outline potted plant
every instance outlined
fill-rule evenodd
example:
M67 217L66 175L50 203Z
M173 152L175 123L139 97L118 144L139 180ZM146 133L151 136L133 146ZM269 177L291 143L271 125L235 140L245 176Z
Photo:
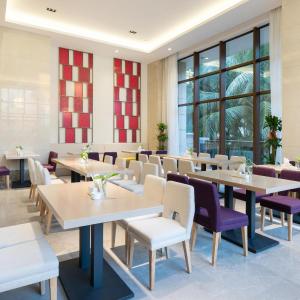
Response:
M276 157L276 153L278 148L281 147L281 138L278 137L278 132L281 132L282 128L282 121L279 117L271 115L267 115L265 118L265 123L264 128L267 128L269 131L269 133L266 141L265 144L268 150L267 159L267 163L271 164L275 164Z
M17 145L16 148L17 155L20 156L22 155L23 147L21 145Z
M166 146L165 144L168 139L168 136L166 131L167 129L167 124L161 122L157 124L157 127L159 131L159 135L158 133L157 137L159 144L159 150L166 150Z

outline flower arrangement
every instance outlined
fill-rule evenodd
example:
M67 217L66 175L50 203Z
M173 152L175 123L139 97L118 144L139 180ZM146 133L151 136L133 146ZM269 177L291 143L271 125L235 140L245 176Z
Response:
M93 199L98 199L102 197L102 196L106 197L106 185L108 180L120 174L116 173L110 173L112 174L100 175L96 175L92 176L93 181L94 185L91 191L91 195Z
M87 145L83 147L81 153L80 152L80 157L84 162L88 160L88 154L91 150L91 145L87 144Z
M21 145L17 145L16 148L17 155L21 155L23 150L23 147Z

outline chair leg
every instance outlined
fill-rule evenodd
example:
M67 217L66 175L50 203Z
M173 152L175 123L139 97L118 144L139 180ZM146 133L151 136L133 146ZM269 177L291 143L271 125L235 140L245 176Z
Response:
M48 212L46 224L46 230L45 232L47 236L49 234L52 221L53 214L52 211L49 210Z
M29 199L31 199L32 198L33 186L31 183L29 194Z
M264 231L265 217L265 209L266 211L265 207L261 207L261 231Z
M167 260L169 257L168 252L168 248L166 247L164 248L165 252L165 256Z
M31 200L32 198L34 202L35 199L36 192L37 186L35 185L33 185L32 189L32 193Z
M150 290L152 290L154 289L155 281L155 270L156 254L156 250L149 250L149 286Z
M111 247L111 248L115 248L115 243L117 226L116 222L113 221L112 224L111 239L111 244L112 242Z
M10 179L9 175L6 175L5 179L6 177L6 186L8 190L10 187Z
M45 295L46 291L46 282L45 281L41 281L40 284L40 293L41 295Z
M285 224L285 213L283 212L280 213L281 219L281 225L284 226Z
M39 207L40 203L40 197L39 193L37 193L36 202L36 206Z
M243 226L241 229L243 244L243 248L244 256L248 256L248 239L247 230L247 226Z
M189 273L193 272L192 271L191 262L190 249L189 245L189 241L184 241L182 242L183 246L185 259L187 271Z
M133 258L134 250L134 238L129 235L128 240L129 245L128 249L127 258L127 264L129 269L133 268L132 267Z
M287 214L288 224L288 240L291 241L292 241L292 233L293 219L293 215L291 214Z
M197 237L197 223L193 222L191 237L191 252L194 249Z
M269 209L269 212L270 222L273 223L273 210L271 209Z
M216 265L217 257L218 248L219 240L220 239L219 236L221 233L219 232L213 232L213 240L212 257L212 265L214 266Z
M50 300L57 300L57 278L55 277L56 278L51 278L50 281Z
M129 234L127 230L125 230L125 262L127 265L128 261L129 245Z

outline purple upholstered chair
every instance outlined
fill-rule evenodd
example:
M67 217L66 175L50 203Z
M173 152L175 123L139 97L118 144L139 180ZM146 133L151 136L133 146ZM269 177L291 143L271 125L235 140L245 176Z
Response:
M94 160L99 161L100 160L99 157L99 153L97 152L89 152L88 154L88 158Z
M169 153L166 151L168 150L157 150L156 153L157 155L161 155Z
M108 156L112 156L113 158L113 164L114 166L117 156L117 152L104 152L103 159L103 163L106 155Z
M278 195L268 196L261 198L260 202L261 208L261 229L263 232L264 228L265 212L265 208L267 208L281 212L281 218L282 226L284 226L285 221L285 213L287 214L288 224L288 240L291 241L292 239L292 233L293 215L300 212L300 200L296 198L289 196L289 192L299 192L298 188L297 190L293 190L284 192L280 192ZM298 171L286 170L282 170L280 175L281 179L293 180L294 181L300 181L300 172Z
M54 152L55 151L50 151L48 159L48 163L47 164L43 164L43 167L47 169L48 169L49 172L52 173L56 171L56 163L52 161L52 159L57 158L58 158L58 153Z
M9 189L10 185L10 170L4 166L0 166L0 174L1 178L3 176L5 176L5 178L7 189Z
M189 184L189 178L187 176L175 174L176 173L168 173L167 176L167 181L173 181L185 184Z
M140 154L143 154L148 155L148 158L151 154L152 156L152 151L148 150L144 151L141 151Z
M219 197L217 187L213 184L208 182L190 178L188 183L194 187L195 197L195 211L192 235L192 249L196 241L197 231L197 226L198 224L213 232L212 266L216 264L218 245L221 236L221 232L241 228L243 240L244 255L248 256L248 235L247 237L248 215L220 206Z

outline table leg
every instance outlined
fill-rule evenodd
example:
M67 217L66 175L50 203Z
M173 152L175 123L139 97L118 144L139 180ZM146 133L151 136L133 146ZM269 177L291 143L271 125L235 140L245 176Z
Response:
M80 182L81 179L81 175L74 171L71 171L71 181L72 183L76 182Z
M31 183L30 181L25 181L25 166L24 168L25 163L25 159L20 159L19 162L19 167L20 165L19 172L19 181L13 182L12 184L12 188L21 188L30 187Z
M201 163L201 171L206 171L206 164L205 163Z
M246 213L248 216L248 238L251 239L255 237L255 223L256 205L256 193L251 191L246 191Z
M20 159L20 168L19 172L20 180L20 184L23 185L24 183L25 172L24 169L24 159Z
M91 230L91 285L94 287L98 288L102 286L103 282L103 224L98 224L96 225L92 225Z
M83 226L85 227L81 227L79 231L79 267L84 270L89 268L90 264L90 226Z
M233 188L234 187L230 186L225 185L225 192L224 197L225 203L225 207L233 209Z

